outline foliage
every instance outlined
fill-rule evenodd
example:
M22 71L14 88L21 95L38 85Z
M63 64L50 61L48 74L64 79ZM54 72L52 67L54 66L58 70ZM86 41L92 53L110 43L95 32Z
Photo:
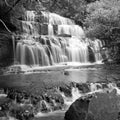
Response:
M101 39L112 41L118 41L120 38L119 31L120 33L120 0L101 0L99 1L98 1L91 3L87 5L87 16L85 20L85 23L84 23L87 29L86 31L87 35L87 36L91 37L95 37Z
M76 0L23 0L1 0L0 3L0 19L4 21L7 20L7 21L10 20L5 18L7 17L8 18L12 16L18 19L21 17L25 10L33 10L35 9L40 10L44 10L56 13L69 18L75 20L76 23L80 25L85 25L86 27L86 33L88 37L95 37L101 39L113 41L114 40L119 40L120 36L119 34L120 30L120 0Z
M0 16L4 16L8 15L8 17L11 12L12 14L12 16L16 16L16 13L18 17L19 15L17 14L21 14L24 9L31 10L29 9L33 10L36 9L36 8L40 10L44 10L56 13L74 20L79 23L83 23L84 20L86 15L86 8L87 4L96 1L94 0L23 0L25 1L21 0L1 0L0 3ZM4 10L2 9L5 8Z
M86 6L87 2L84 0L47 0L47 2L44 1L46 0L40 0L40 1L43 5L44 6L51 12L54 12L61 15L75 20L75 21L79 21L83 22L83 21L85 17Z

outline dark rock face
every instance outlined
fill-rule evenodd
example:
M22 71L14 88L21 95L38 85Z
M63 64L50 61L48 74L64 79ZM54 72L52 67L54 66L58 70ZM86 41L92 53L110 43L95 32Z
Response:
M24 14L26 10L31 10L40 11L36 8L38 7L36 6L42 7L42 5L40 6L40 3L38 6L38 1L30 0L17 0L11 1L13 0L8 0L7 2L3 0L1 0L0 3L0 18L7 26L12 32L20 32L21 34L21 21L24 20Z
M13 47L12 43L12 39L11 35L8 34L10 33L0 33L0 67L8 65L12 63L13 59L13 48L12 45Z
M71 87L66 85L67 86L60 86L59 88L61 92L64 92L65 96L70 97L72 96L71 91Z
M65 120L85 120L88 110L89 104L89 99L77 99L79 100L75 100L77 101L71 105L69 109L66 113L65 116Z
M113 92L107 93L95 93L95 95L87 96L84 98L83 97L78 99L79 100L77 100L71 105L69 109L65 114L65 120L117 120L119 118L120 106L119 102L120 100L120 95L119 97L116 93L116 90L111 91Z
M95 56L93 50L91 49L92 48L88 46L88 50L89 54L88 58L90 62L95 62Z
M65 114L65 120L86 120L87 116L91 116L91 114L88 114L88 110L90 101L92 96L90 96L92 95L88 96L84 98L80 98L75 101L70 107L69 109Z
M84 93L90 92L90 86L88 84L84 83L81 84L77 83L76 86L78 89Z

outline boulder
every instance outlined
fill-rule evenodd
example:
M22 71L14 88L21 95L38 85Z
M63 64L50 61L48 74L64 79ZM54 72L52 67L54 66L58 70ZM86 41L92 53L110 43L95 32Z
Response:
M81 97L78 99L73 103L65 114L65 120L115 120L119 119L120 107L120 96L118 96L116 90L115 89L111 91L113 92L107 93L97 93L85 96L86 97Z
M89 102L90 102L89 98L83 98L85 99L81 98L79 99L78 99L71 105L69 109L65 114L65 120L85 120L88 112Z

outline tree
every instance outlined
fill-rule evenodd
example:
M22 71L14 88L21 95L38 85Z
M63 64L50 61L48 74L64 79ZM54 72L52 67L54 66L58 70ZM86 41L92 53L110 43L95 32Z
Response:
M119 35L120 29L120 0L102 0L98 1L91 3L87 5L87 16L85 20L85 23L84 23L86 27L87 28L86 33L88 37L92 37L93 39L93 37L109 41L110 42L115 41L119 41L120 37L120 33Z
M39 0L43 5L45 7L51 12L53 12L59 14L63 16L74 20L79 24L83 23L85 17L86 9L87 1L85 0L46 0L48 1L43 0Z

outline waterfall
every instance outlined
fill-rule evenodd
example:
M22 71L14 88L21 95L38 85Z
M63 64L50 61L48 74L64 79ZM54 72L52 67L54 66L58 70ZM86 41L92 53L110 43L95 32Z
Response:
M95 61L94 62L103 60L102 59L100 53L100 49L102 45L100 40L96 40L92 41L85 38L85 34L83 30L80 26L76 25L74 21L56 14L55 13L45 12L41 12L41 14L36 13L38 12L32 11L26 11L24 18L21 25L22 31L21 40L17 41L16 52L16 58L19 64L33 65L37 65L44 66L53 65L57 63L68 62L89 63L89 54L88 46L90 46L91 50L92 50L95 57Z
M49 24L54 25L62 25L60 24L69 25L74 25L75 24L74 21L67 18L61 16L54 13L46 12L42 12L43 16L48 19L49 23Z
M82 37L83 36L84 38L84 32L82 28L77 25L59 25L58 28L58 33L59 35L64 34L68 34L68 35Z
M100 52L99 54L100 49L102 46L102 42L97 39L94 41L94 51L98 53L96 54L95 55L96 61L100 61L102 58Z

